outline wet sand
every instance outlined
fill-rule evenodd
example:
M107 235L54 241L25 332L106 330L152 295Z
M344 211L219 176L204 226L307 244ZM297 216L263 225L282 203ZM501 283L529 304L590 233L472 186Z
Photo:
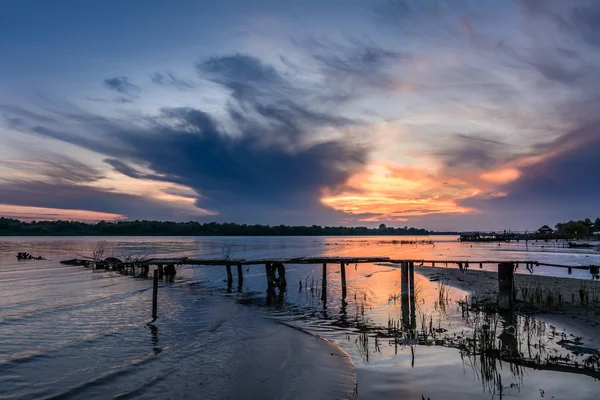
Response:
M332 343L319 337L263 317L244 306L227 304L217 301L209 318L211 322L208 329L196 333L199 338L175 350L178 354L172 363L167 355L160 363L153 381L130 392L120 393L119 398L196 399L306 399L355 399L356 379L354 366L348 354Z
M520 289L526 287L531 289L538 288L544 291L555 292L559 290L563 297L563 305L557 309L545 307L536 311L535 316L549 323L554 324L572 334L586 338L589 345L600 348L600 307L594 308L592 304L594 298L600 299L600 281L541 276L532 274L515 274L515 285L518 293L517 300L521 299ZM436 268L415 266L415 272L431 279L439 279L449 285L469 292L482 298L497 296L498 290L497 272L474 269L470 269L463 272L458 269L438 267ZM580 305L580 291L584 284L589 294L589 305Z

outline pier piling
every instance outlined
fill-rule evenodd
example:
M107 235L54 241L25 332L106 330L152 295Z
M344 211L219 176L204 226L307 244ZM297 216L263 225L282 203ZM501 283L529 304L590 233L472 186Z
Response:
M342 297L345 298L347 293L346 282L346 275L345 264L346 263L342 262L340 264L341 271L340 269L341 274L342 292Z
M498 264L498 278L499 290L498 294L499 308L501 310L512 310L513 304L514 273L514 263L510 262L503 262Z
M412 260L409 264L409 287L410 293L409 291L410 311L410 320L411 328L416 328L416 315L415 292L415 284L414 279L415 281L414 270L414 263Z
M232 270L231 269L231 264L227 264L226 266L227 274L227 279L228 287L231 287L233 282Z
M408 280L409 276L408 265L408 261L402 261L401 266L401 302L402 316L403 326L408 327L410 322L409 319L409 284Z
M321 298L323 302L326 302L327 296L327 263L323 263L322 268L322 293Z
M153 286L152 307L152 318L155 319L157 318L157 313L158 289L159 275L159 271L154 269L153 274Z
M238 286L240 289L243 285L243 273L242 264L237 264L238 285Z
M268 290L272 290L274 286L274 279L271 263L266 263L265 265L266 277L267 275Z
M286 277L285 272L285 265L280 262L275 263L277 271L278 279L278 281L280 290L283 290L287 285ZM273 275L274 273L274 267L273 269Z

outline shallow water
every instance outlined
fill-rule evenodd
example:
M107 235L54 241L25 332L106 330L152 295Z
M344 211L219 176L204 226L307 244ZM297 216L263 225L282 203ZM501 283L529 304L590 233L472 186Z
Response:
M309 361L295 356L298 347L327 352L299 335L291 335L285 326L268 321L284 322L330 339L349 353L357 369L360 398L398 398L410 394L418 398L492 398L499 395L482 380L476 366L470 368L457 350L437 346L399 345L367 335L366 347L357 328L361 326L387 326L390 320L400 320L399 289L400 271L392 266L363 264L347 267L348 297L342 301L338 266L330 265L325 300L321 291L321 265L286 265L288 289L284 295L267 299L264 266L244 267L244 284L240 291L226 292L224 267L179 267L175 283L162 283L159 292L159 319L150 326L151 280L60 265L59 260L90 254L100 240L107 242L107 257L140 254L155 257L181 256L220 257L229 248L233 258L325 256L388 256L393 258L528 260L577 265L600 264L600 254L591 250L557 248L555 243L472 244L456 242L456 237L431 237L435 245L402 245L393 242L415 237L350 237L96 238L0 238L0 398L83 397L156 397L254 398L251 391L276 393L280 385L289 399L311 394L308 387L332 389L324 383L300 388L294 374L278 373L279 384L260 382L276 382L250 372L276 368L287 372L285 365L298 365L308 382L319 379ZM523 368L515 377L506 363L501 371L506 393L517 399L541 395L540 389L547 397L592 399L600 397L600 384L591 377ZM455 303L467 293L451 288L447 310L436 307L438 284L417 275L418 314L431 318L451 334L469 329ZM47 261L17 261L15 255L19 250L46 257ZM566 270L537 267L536 274L563 276ZM273 360L255 370L253 360ZM348 376L336 376L336 384L349 383ZM590 278L586 271L574 271L573 277ZM350 396L353 388L345 388L334 393ZM334 373L333 363L323 375Z

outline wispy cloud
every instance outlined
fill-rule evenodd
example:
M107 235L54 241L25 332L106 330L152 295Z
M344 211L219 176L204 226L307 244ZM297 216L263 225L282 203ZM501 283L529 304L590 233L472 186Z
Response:
M173 87L184 90L191 89L196 87L191 81L187 80L177 77L174 73L169 71L163 72L157 72L150 74L150 78L153 83L160 86L168 86Z
M103 80L105 87L111 90L115 91L119 93L131 95L139 93L141 89L138 86L131 83L128 77L120 76L114 76L116 77L106 78Z

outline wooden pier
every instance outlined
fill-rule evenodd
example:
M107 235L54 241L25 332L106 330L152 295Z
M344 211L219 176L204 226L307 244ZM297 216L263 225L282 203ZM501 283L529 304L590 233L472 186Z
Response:
M599 266L579 266L542 263L530 260L516 261L490 260L428 260L392 259L388 257L305 257L283 258L239 259L201 259L184 257L182 258L156 258L133 262L123 262L115 258L108 258L100 261L80 260L68 260L60 262L69 265L80 265L97 269L117 271L126 274L134 274L138 273L143 276L148 276L151 267L156 267L155 279L166 277L172 280L176 273L176 265L218 266L225 267L228 289L232 288L234 279L232 270L232 266L237 266L237 275L238 291L243 287L243 266L256 265L264 265L268 292L273 292L276 288L281 292L285 291L287 284L285 266L291 264L296 265L321 264L323 269L322 289L322 297L326 302L327 269L329 264L339 265L340 271L342 300L346 298L347 290L346 266L351 264L372 263L388 265L399 265L401 269L401 286L402 304L407 307L403 311L403 322L414 320L414 295L414 265L429 267L456 265L461 270L467 270L472 267L483 268L483 264L494 264L498 266L499 295L501 308L506 309L512 308L512 294L514 274L514 270L520 266L525 266L529 271L533 271L533 266L544 266L568 269L568 275L574 269L589 270L593 277L598 277Z

